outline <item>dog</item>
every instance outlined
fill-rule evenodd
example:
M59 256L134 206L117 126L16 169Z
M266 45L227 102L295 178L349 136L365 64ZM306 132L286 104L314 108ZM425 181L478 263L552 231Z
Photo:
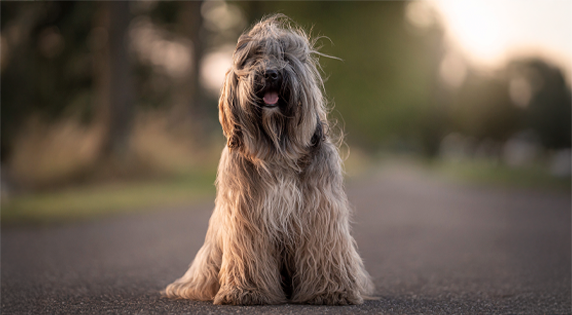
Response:
M217 194L205 241L187 272L163 291L168 298L212 301L216 304L245 305L293 303L325 305L342 305L361 304L373 291L373 284L358 253L356 243L350 232L350 219L351 211L343 185L342 163L337 146L330 132L318 61L319 56L326 56L315 48L316 40L312 40L285 15L274 15L264 19L240 36L233 57L233 64L226 74L219 103L219 119L228 142L222 152L216 179Z

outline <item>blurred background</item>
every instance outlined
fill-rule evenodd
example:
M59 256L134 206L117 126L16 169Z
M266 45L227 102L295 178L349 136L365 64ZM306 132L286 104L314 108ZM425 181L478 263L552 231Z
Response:
M91 2L85 1L1 2L1 158L2 224L93 218L111 213L171 207L213 198L217 162L225 142L218 120L217 106L219 93L238 36L264 15L279 12L286 14L314 36L328 36L320 41L321 51L344 61L321 58L327 98L334 108L331 115L345 131L347 145L343 149L349 181L381 168L401 166L437 176L482 184L570 191L571 149L572 2L565 0L533 1L433 1L326 2L283 2L167 1Z

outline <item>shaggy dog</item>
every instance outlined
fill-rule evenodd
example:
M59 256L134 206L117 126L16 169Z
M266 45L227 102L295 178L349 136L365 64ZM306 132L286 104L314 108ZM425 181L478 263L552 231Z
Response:
M185 275L168 286L164 292L167 297L197 300L214 300L214 304L248 305L259 304L299 303L337 305L360 304L373 290L373 285L357 251L355 242L350 232L350 207L343 187L342 162L336 146L329 135L326 105L322 93L323 83L318 70L318 56L322 55L303 31L291 25L284 15L275 15L261 21L239 38L233 57L233 65L226 75L219 104L219 119L228 142L222 153L216 181L217 197L205 241Z

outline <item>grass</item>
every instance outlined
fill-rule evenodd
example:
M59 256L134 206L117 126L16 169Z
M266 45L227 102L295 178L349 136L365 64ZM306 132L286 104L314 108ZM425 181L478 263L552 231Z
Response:
M533 165L525 167L510 167L502 164L484 160L476 160L444 161L441 160L426 164L427 168L432 172L439 176L458 181L493 186L548 190L570 191L572 186L570 176L564 177L558 177L551 174L545 166L541 165Z
M108 184L93 185L71 188L59 191L36 193L30 193L3 198L1 210L2 225L43 224L93 219L113 214L133 212L172 207L184 205L203 199L214 196L214 185L215 175L214 171L205 171L182 175L169 179L141 182L127 182Z

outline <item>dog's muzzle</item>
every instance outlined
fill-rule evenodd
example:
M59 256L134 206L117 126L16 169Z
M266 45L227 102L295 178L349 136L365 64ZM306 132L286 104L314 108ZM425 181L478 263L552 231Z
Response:
M275 70L267 70L264 77L265 81L265 86L263 90L263 96L262 98L266 107L273 107L277 106L280 99L279 92L281 86L282 80L281 76L279 72Z

